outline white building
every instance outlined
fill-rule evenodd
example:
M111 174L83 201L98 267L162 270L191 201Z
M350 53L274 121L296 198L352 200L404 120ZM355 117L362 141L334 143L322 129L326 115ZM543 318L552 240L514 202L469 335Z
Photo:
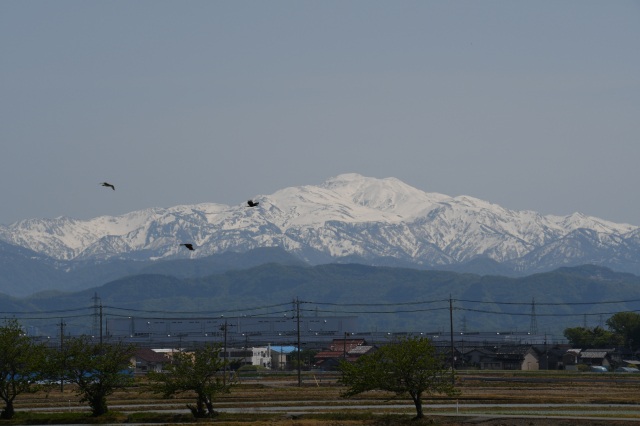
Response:
M272 357L273 353L270 346L264 347L232 348L228 348L225 355L224 349L220 351L219 358L226 358L228 363L232 363L239 362L241 366L248 365L257 366L269 369L274 365Z

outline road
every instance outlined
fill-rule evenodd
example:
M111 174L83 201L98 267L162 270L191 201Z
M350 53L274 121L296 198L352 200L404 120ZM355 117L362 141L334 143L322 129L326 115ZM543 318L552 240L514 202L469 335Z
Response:
M488 418L524 418L541 419L539 418L596 420L603 421L608 420L640 422L640 405L615 404L520 404L428 404L423 407L428 415ZM354 410L363 410L383 413L394 412L413 413L415 409L412 404L359 404L355 405L337 404L333 401L317 401L313 403L308 402L296 404L279 405L250 403L234 403L232 407L216 404L216 411L232 413L280 413L284 415L303 415L307 413L320 412ZM138 412L160 412L178 414L191 412L186 408L181 408L175 405L159 404L142 404L138 405L114 405L109 408L127 414ZM25 408L25 411L53 412L70 411L68 407ZM81 411L89 408L73 407L73 411Z

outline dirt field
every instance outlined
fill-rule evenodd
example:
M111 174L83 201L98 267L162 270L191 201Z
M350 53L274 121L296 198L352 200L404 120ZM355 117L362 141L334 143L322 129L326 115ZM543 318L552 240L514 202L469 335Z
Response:
M415 410L409 399L381 392L370 392L351 399L342 398L340 394L343 389L335 383L336 375L304 373L302 386L298 386L296 374L243 377L230 393L219 397L214 405L221 415L211 422L220 425L265 425L284 424L304 426L309 425L389 425L412 424L533 426L544 425L627 425L640 421L640 377L629 374L564 373L477 372L459 374L457 382L460 394L457 398L424 397L425 420L412 422ZM152 419L161 424L174 424L192 420L186 405L193 402L191 394L167 400L148 391L142 379L135 387L116 393L108 398L109 409L121 415L111 419L111 423L131 421L134 417L143 423ZM86 413L87 409L69 385L61 392L59 388L46 393L20 396L16 401L16 412L41 413Z

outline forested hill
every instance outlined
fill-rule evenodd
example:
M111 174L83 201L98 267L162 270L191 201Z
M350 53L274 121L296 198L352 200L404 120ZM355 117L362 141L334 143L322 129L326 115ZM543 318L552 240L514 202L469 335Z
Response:
M302 315L354 315L359 317L360 331L449 331L449 299L453 302L455 331L529 331L534 317L539 333L561 334L564 328L578 325L599 326L614 312L640 310L640 277L590 265L568 268L518 278L386 267L375 267L356 264L331 264L315 266L282 265L271 263L248 269L229 271L200 278L180 278L165 274L142 274L119 279L98 287L74 293L41 293L22 299L0 297L0 309L6 313L41 312L59 316L59 312L92 307L96 294L102 303L105 315L114 314L169 316L182 315L224 317L240 315L292 315L292 300L297 299L301 302Z

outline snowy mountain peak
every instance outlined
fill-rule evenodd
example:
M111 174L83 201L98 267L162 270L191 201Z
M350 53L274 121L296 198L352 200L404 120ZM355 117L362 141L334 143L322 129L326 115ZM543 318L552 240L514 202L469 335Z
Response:
M393 177L378 179L351 173L331 178L320 184L285 188L272 194L255 197L261 204L255 208L208 203L141 210L115 217L104 216L84 221L66 218L25 220L0 228L0 240L58 259L67 260L97 260L111 258L151 259L181 257L201 257L230 250L240 252L259 247L281 247L310 261L326 261L346 256L357 256L362 259L393 258L400 262L428 266L450 265L487 257L501 263L510 263L520 270L541 268L541 262L566 264L558 253L565 253L574 262L603 262L609 252L626 259L637 259L632 250L640 251L637 227L609 222L577 213L569 216L546 216L530 211L515 211L469 196L454 197L421 191ZM197 249L191 253L180 246L182 242L193 242ZM576 238L581 230L588 231L589 238Z
M436 204L448 200L449 196L436 193L427 193L417 189L393 177L378 179L363 176L355 173L343 174L325 181L320 187L332 190L341 198L350 200L355 204L383 212L393 213L405 219L411 218L416 214L432 207Z

